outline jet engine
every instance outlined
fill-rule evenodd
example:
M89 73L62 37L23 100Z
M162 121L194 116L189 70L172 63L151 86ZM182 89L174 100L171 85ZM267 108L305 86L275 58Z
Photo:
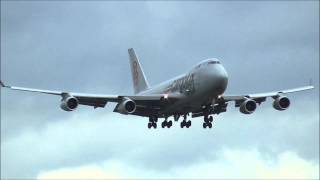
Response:
M117 109L118 111L119 112L123 114L131 114L135 112L136 108L136 103L132 100L129 98L124 98L121 103L120 102Z
M288 98L285 96L279 96L276 98L275 99L273 103L273 106L275 109L280 111L285 110L290 106L290 102L289 98Z
M77 98L74 97L70 95L63 97L63 99L61 101L61 106L60 104L61 109L65 110L66 111L71 111L75 110L78 106L79 103Z
M251 99L246 99L246 100L242 102L239 109L241 113L246 114L250 114L254 112L256 108L256 106L257 106L255 101Z

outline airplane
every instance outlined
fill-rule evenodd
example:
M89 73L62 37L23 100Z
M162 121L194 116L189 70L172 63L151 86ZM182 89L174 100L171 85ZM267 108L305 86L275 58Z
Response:
M156 129L159 117L164 119L161 124L162 128L170 128L173 122L167 118L172 117L177 122L182 115L183 119L180 124L181 128L189 128L191 125L191 120L187 120L187 116L191 114L191 118L203 116L203 128L212 128L213 115L226 112L228 103L233 101L241 113L246 114L252 114L260 104L268 98L274 98L273 107L277 110L282 111L287 109L290 105L290 101L286 94L301 91L313 89L314 87L310 85L291 89L255 94L233 95L223 95L228 85L228 75L225 69L219 60L215 58L206 59L197 64L186 73L152 87L150 87L138 58L133 48L129 48L128 51L133 83L134 95L110 95L88 94L59 91L45 90L11 86L6 85L0 80L1 87L14 90L35 92L53 95L57 95L62 97L60 107L66 111L73 111L80 105L92 106L95 108L104 108L108 102L118 103L113 111L119 113L126 115L134 115L150 118L147 127Z

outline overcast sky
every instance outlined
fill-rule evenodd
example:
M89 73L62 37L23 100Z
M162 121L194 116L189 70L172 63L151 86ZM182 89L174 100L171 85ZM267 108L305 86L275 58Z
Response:
M179 129L179 123L175 123L171 129L163 129L151 130L147 129L148 118L128 116L112 113L115 104L108 104L106 109L95 109L81 106L75 112L65 112L60 109L60 97L1 89L1 178L59 178L76 177L117 178L178 177L241 178L273 177L278 178L319 178L319 1L297 2L284 1L278 2L234 2L210 1L196 2L152 2L148 1L122 2L88 2L84 1L52 2L15 2L1 1L1 80L11 85L44 89L62 90L75 92L107 94L132 94L133 91L128 61L127 48L135 48L150 84L156 84L185 72L201 60L213 57L220 59L229 74L229 83L226 94L236 94L255 93L308 85L311 78L316 88L312 91L301 92L289 95L292 104L288 110L281 112L272 109L272 100L265 101L251 116L242 114L230 104L227 112L215 117L212 130L202 129L202 118L195 118L190 129Z

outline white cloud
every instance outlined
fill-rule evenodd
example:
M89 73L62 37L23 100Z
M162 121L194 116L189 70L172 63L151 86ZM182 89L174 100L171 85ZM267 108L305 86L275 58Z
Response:
M117 170L110 170L106 171L100 167L99 166L91 165L87 165L89 166L85 166L74 168L67 168L56 170L51 171L40 174L38 177L39 180L42 179L106 179L113 178L111 179L120 178L116 172L113 172Z
M201 175L205 177L222 177L226 174L236 177L240 176L244 177L249 176L257 177L267 174L271 176L287 176L286 171L292 171L292 176L296 177L305 176L311 176L314 166L318 166L317 153L319 152L317 135L319 131L318 126L318 116L313 109L306 109L302 107L310 107L312 102L297 101L291 108L283 112L278 112L272 109L268 100L265 105L260 107L257 112L249 116L242 115L235 109L230 106L229 112L215 117L214 127L210 130L204 130L201 126L202 120L198 118L193 119L192 129L179 129L179 123L175 123L171 129L164 129L150 130L146 128L147 118L127 116L112 113L102 109L80 108L67 119L58 119L47 124L45 128L39 129L31 129L22 132L17 136L5 139L1 143L1 170L3 178L33 178L40 172L54 171L67 177L70 172L78 172L79 167L90 175L100 172L99 177L129 175L133 177L147 176L168 177L197 177ZM306 171L293 171L300 168ZM258 167L253 171L253 164ZM117 170L110 171L110 166ZM238 167L245 168L239 172Z
M275 162L269 159L263 158L261 153L256 150L235 150L225 149L218 154L219 158L213 161L206 161L200 162L187 166L181 166L177 168L173 168L166 171L145 169L128 165L126 162L116 161L109 161L99 164L91 164L82 166L61 168L42 172L38 175L38 180L51 179L91 179L142 178L247 178L288 179L319 179L319 165L300 158L296 153L290 152L281 153Z

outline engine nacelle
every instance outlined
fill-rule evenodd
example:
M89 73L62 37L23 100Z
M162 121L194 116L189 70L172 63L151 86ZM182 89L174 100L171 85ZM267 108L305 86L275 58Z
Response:
M290 106L290 102L289 98L288 98L285 96L279 96L276 98L275 99L273 103L273 106L275 109L280 111L285 110Z
M257 106L255 101L251 99L246 99L246 100L242 102L239 109L241 113L246 114L250 114L254 112Z
M118 111L119 112L123 114L131 114L135 112L136 108L136 103L132 100L130 98L126 98L126 96L119 105L117 109Z
M79 103L77 98L74 97L70 95L63 97L62 101L61 99L61 103L60 105L61 109L62 109L66 111L71 111L75 110L78 106Z

